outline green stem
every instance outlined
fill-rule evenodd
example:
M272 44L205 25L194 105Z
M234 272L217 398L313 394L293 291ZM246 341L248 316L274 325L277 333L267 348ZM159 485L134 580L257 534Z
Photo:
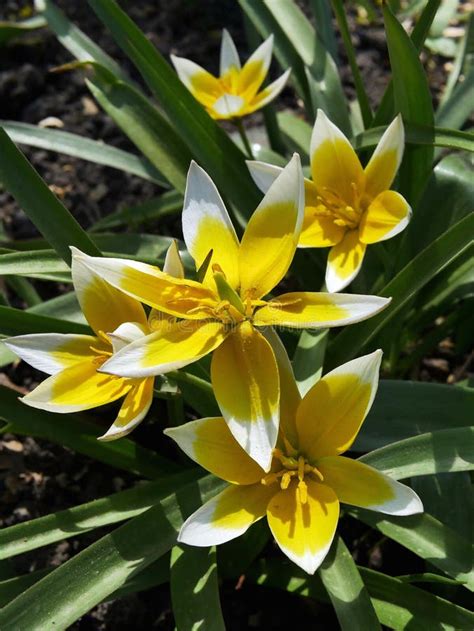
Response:
M369 102L358 67L354 48L351 40L350 33L344 9L342 0L331 0L333 8L343 41L348 59L352 72L358 100L365 129L370 127L373 117Z
M247 136L241 118L236 118L238 119L234 119L234 122L242 140L245 150L249 158L252 160L254 159L251 146Z
M210 394L214 394L213 393L212 385L207 381L196 376L186 372L176 371L171 371L166 374L167 377L179 383L185 383L193 385Z

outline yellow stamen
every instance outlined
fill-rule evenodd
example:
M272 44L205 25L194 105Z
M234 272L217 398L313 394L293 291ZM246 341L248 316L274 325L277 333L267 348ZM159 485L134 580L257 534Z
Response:
M293 471L285 471L282 476L280 486L282 490L286 490L289 486L292 478L295 472Z
M298 489L299 497L301 504L307 504L308 494L307 486L304 480L300 480L298 484Z

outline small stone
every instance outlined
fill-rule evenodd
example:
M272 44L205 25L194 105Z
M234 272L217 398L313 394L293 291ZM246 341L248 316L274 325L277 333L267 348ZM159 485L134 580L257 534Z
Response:
M62 120L58 118L53 116L50 116L43 119L38 123L38 127L43 128L63 128L64 124Z

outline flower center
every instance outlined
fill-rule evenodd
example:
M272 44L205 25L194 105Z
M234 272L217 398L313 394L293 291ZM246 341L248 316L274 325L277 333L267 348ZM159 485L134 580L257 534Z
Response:
M105 332L100 330L98 333L98 347L91 345L89 348L96 356L93 361L95 365L99 366L103 364L108 358L112 356L112 351L106 350L101 344L101 342L108 346L112 346L109 338Z
M282 468L273 471L262 478L260 483L268 485L279 482L281 490L286 490L293 479L298 479L297 491L299 496L299 500L303 504L307 503L307 484L304 477L316 478L318 481L323 482L324 478L320 471L314 466L308 463L304 456L300 455L290 456L285 455L280 449L273 449L274 460L272 464L272 468L280 466Z
M352 229L356 228L359 224L362 213L358 191L355 183L352 181L350 186L352 194L350 200L343 199L340 194L336 191L327 187L323 188L317 198L320 203L314 210L314 215L318 217L330 217L335 225Z

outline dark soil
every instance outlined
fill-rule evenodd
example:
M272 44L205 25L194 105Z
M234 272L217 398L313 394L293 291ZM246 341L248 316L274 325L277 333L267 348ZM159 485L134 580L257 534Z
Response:
M51 116L59 120L62 129L93 138L130 151L135 151L133 145L97 107L84 84L82 72L50 73L51 69L72 60L50 32L43 30L3 48L0 60L0 118L37 124ZM135 478L59 446L40 440L5 434L0 441L0 526L7 526L95 499L133 485ZM211 70L216 70L222 26L230 30L243 53L247 54L241 13L233 0L156 0L152 2L124 1L120 3L166 56L173 52L193 59ZM102 217L122 207L136 205L159 194L159 187L136 177L69 157L36 149L24 148L25 153L54 192L86 229ZM331 608L294 595L225 580L220 593L228 630L232 631L296 629L312 626L317 619L321 629L337 629L337 623ZM174 629L168 587L164 586L100 605L70 627L76 630ZM417 558L353 520L344 519L340 531L359 562L391 574L423 571ZM373 103L378 103L387 81L388 63L382 28L371 27L358 30L354 39L359 51L359 63ZM104 533L105 529L15 558L12 564L0 566L3 578L61 564ZM57 4L84 30L122 64L138 82L139 77L84 1L58 0ZM26 239L38 236L34 227L8 193L0 192L0 215L6 234L13 239ZM150 417L134 433L134 440L145 445L153 444L160 431L159 419L167 415L164 403L157 402ZM23 366L1 375L3 383L24 392L43 377ZM422 366L429 379L447 381L452 371L452 360L443 365L432 361ZM6 0L0 8L0 19L15 19L29 3ZM348 95L355 94L348 65L342 65L341 72ZM113 409L96 413L98 421L104 425L112 418ZM36 283L41 296L49 295L55 286ZM284 95L284 103L298 108L293 96L288 90ZM150 231L163 234L170 227L150 226Z

